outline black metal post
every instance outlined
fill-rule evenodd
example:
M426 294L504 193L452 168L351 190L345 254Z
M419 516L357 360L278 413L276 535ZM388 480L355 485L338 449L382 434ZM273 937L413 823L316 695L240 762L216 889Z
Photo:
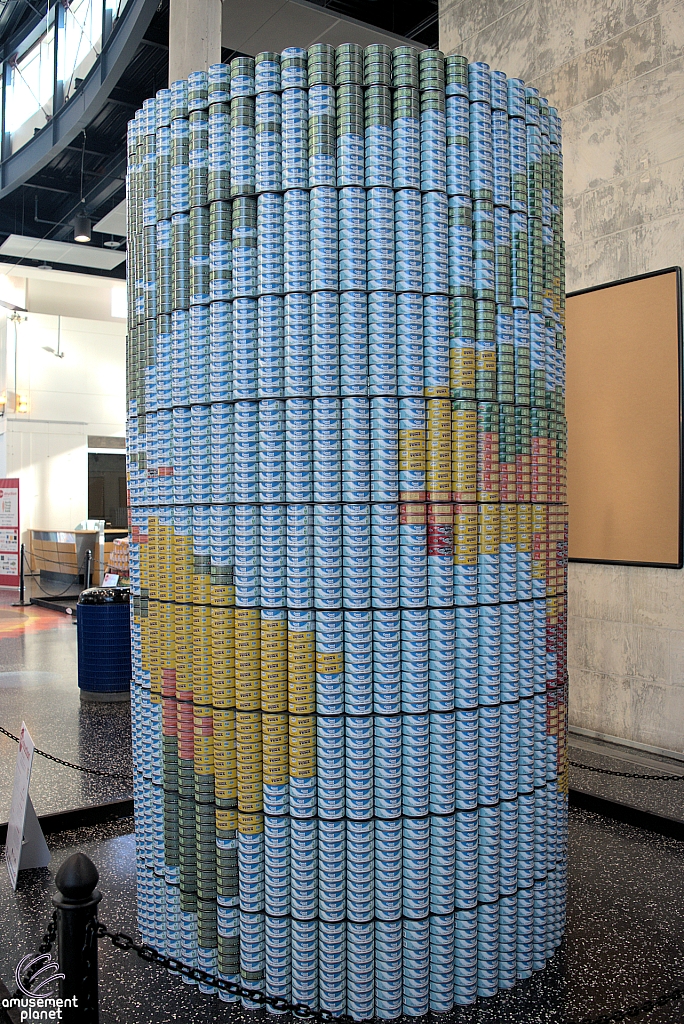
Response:
M19 571L19 598L18 602L13 603L11 607L21 607L25 605L25 546L22 542L20 546Z
M58 870L55 881L58 891L52 901L57 910L57 940L60 972L65 976L59 982L59 997L73 1002L64 1005L63 1020L69 1024L99 1024L98 994L98 953L95 927L97 907L102 895L96 887L99 877L97 869L91 860L83 853L76 853L67 859Z
M92 552L88 549L85 555L85 572L84 577L85 589L89 589L91 585L91 572Z

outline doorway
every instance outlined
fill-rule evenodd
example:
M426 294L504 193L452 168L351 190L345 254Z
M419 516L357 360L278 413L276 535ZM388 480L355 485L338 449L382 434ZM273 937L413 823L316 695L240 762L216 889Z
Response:
M126 459L125 454L96 453L90 452L88 456L88 519L104 519L106 528L125 529L127 525L126 490Z

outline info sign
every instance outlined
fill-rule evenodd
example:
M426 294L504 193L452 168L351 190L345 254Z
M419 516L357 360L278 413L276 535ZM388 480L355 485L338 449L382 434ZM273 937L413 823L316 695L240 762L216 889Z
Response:
M0 587L18 587L20 583L20 568L19 563L20 553L19 504L19 479L12 478L8 479L0 479Z

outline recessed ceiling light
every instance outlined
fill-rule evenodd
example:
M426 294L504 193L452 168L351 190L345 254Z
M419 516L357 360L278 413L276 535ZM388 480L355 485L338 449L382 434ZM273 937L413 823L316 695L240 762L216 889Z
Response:
M112 249L117 249L121 243L116 241L112 239L113 240L108 240L103 243L104 247Z

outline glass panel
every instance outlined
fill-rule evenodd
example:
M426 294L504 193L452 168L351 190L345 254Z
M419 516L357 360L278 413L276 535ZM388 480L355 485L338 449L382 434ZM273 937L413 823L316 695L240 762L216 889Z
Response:
M10 137L10 152L14 152L26 143L52 117L54 78L54 27L52 24L44 35L26 51L10 70L5 101L5 128ZM58 78L64 85L64 101L69 98L94 65L101 50L102 39L103 9L107 10L111 25L115 25L129 0L72 0L64 3L64 24L60 31L58 54ZM0 76L0 104L2 101L2 80Z
M128 0L107 0L105 5L107 10L112 12L112 21L114 24L121 14Z
M19 59L10 70L6 101L6 129L11 135L11 150L13 153L32 137L35 130L43 127L52 113L54 66L54 31L52 26L40 40Z
M64 11L64 27L58 50L59 64L59 74L64 86L64 100L69 98L94 65L101 48L103 0L73 0Z

